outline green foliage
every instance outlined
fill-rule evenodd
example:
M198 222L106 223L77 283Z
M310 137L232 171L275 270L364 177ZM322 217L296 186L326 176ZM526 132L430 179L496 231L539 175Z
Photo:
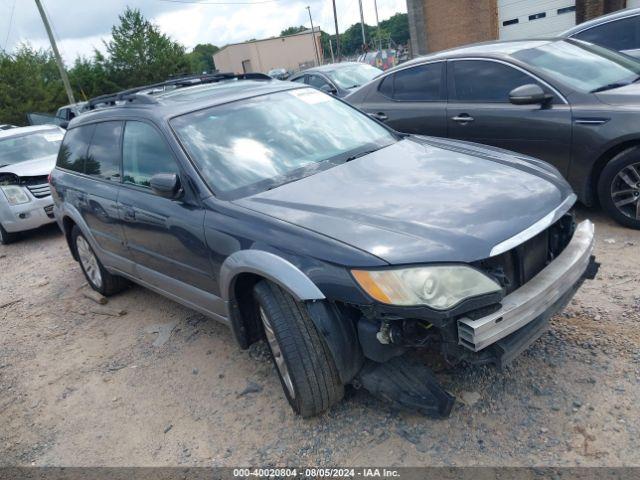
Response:
M67 102L59 72L51 51L36 50L27 45L21 45L12 56L0 52L0 123L10 123L20 125L26 124L26 113L37 111L50 111Z
M280 32L280 36L286 36L295 34L300 33L306 30L308 30L308 28L302 25L298 26L295 26L289 27L285 29Z
M191 73L201 73L205 72L210 73L215 70L215 66L213 56L220 48L211 44L197 44L194 48L187 56L189 63Z
M125 11L119 18L120 24L112 27L112 39L104 44L109 56L106 65L109 77L113 82L123 88L128 88L158 82L164 80L171 75L189 73L189 63L186 56L184 47L163 33L143 16L139 10L127 7Z

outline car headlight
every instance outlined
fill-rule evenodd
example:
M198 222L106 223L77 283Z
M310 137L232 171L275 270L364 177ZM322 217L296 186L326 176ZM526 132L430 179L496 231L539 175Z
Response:
M0 188L3 192L7 199L10 205L17 205L27 203L31 201L29 197L26 193L22 187L14 185L10 185L8 186L1 186Z
M452 308L465 299L477 296L501 291L501 286L490 278L474 268L461 265L443 265L439 266L415 267L385 270L352 270L353 276L366 293L379 302L391 305L414 306L425 305L436 310L446 310Z

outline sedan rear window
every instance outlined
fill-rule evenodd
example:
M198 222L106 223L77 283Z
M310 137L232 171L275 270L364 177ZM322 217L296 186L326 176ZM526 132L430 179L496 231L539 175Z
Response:
M363 114L329 95L310 88L301 88L234 102L183 115L172 120L171 124L190 157L213 190L218 194L229 196L240 196L272 188L348 160L361 154L387 146L396 140L395 135Z

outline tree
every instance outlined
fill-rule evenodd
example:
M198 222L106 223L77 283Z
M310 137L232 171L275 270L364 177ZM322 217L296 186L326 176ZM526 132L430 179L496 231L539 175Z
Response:
M20 125L26 124L26 112L47 112L54 111L60 106L67 102L62 82L52 52L43 50L36 50L27 44L19 45L13 56L0 52L0 123L10 123Z
M163 33L143 16L139 10L127 7L124 13L119 16L120 24L112 27L112 39L105 43L109 58L106 64L110 79L121 88L128 88L161 81L166 79L170 76L183 74L189 72L189 64L184 47Z
M386 20L380 22L380 26L396 44L401 44L406 45L409 41L409 33L408 14L404 13L397 13Z
M298 26L292 26L285 29L280 32L280 36L284 36L293 35L310 29L302 25Z
M220 49L216 46L208 43L206 44L199 44L195 46L191 52L187 54L191 73L198 74L205 72L210 73L215 71L215 64L212 56Z

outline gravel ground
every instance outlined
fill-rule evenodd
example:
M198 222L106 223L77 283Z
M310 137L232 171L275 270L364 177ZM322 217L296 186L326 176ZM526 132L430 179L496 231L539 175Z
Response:
M227 328L140 287L133 287L100 306L83 296L84 279L55 226L29 234L19 243L0 248L0 465L77 466L103 466L374 465L405 466L439 465L536 466L640 466L640 401L640 232L619 227L596 211L581 210L580 215L595 218L598 241L596 252L602 266L596 280L586 282L566 310L553 319L551 329L502 373L491 367L462 367L438 370L438 378L458 399L449 420L432 420L413 413L395 411L359 389L348 391L346 400L320 418L304 420L293 415L287 404L263 343L240 352Z

